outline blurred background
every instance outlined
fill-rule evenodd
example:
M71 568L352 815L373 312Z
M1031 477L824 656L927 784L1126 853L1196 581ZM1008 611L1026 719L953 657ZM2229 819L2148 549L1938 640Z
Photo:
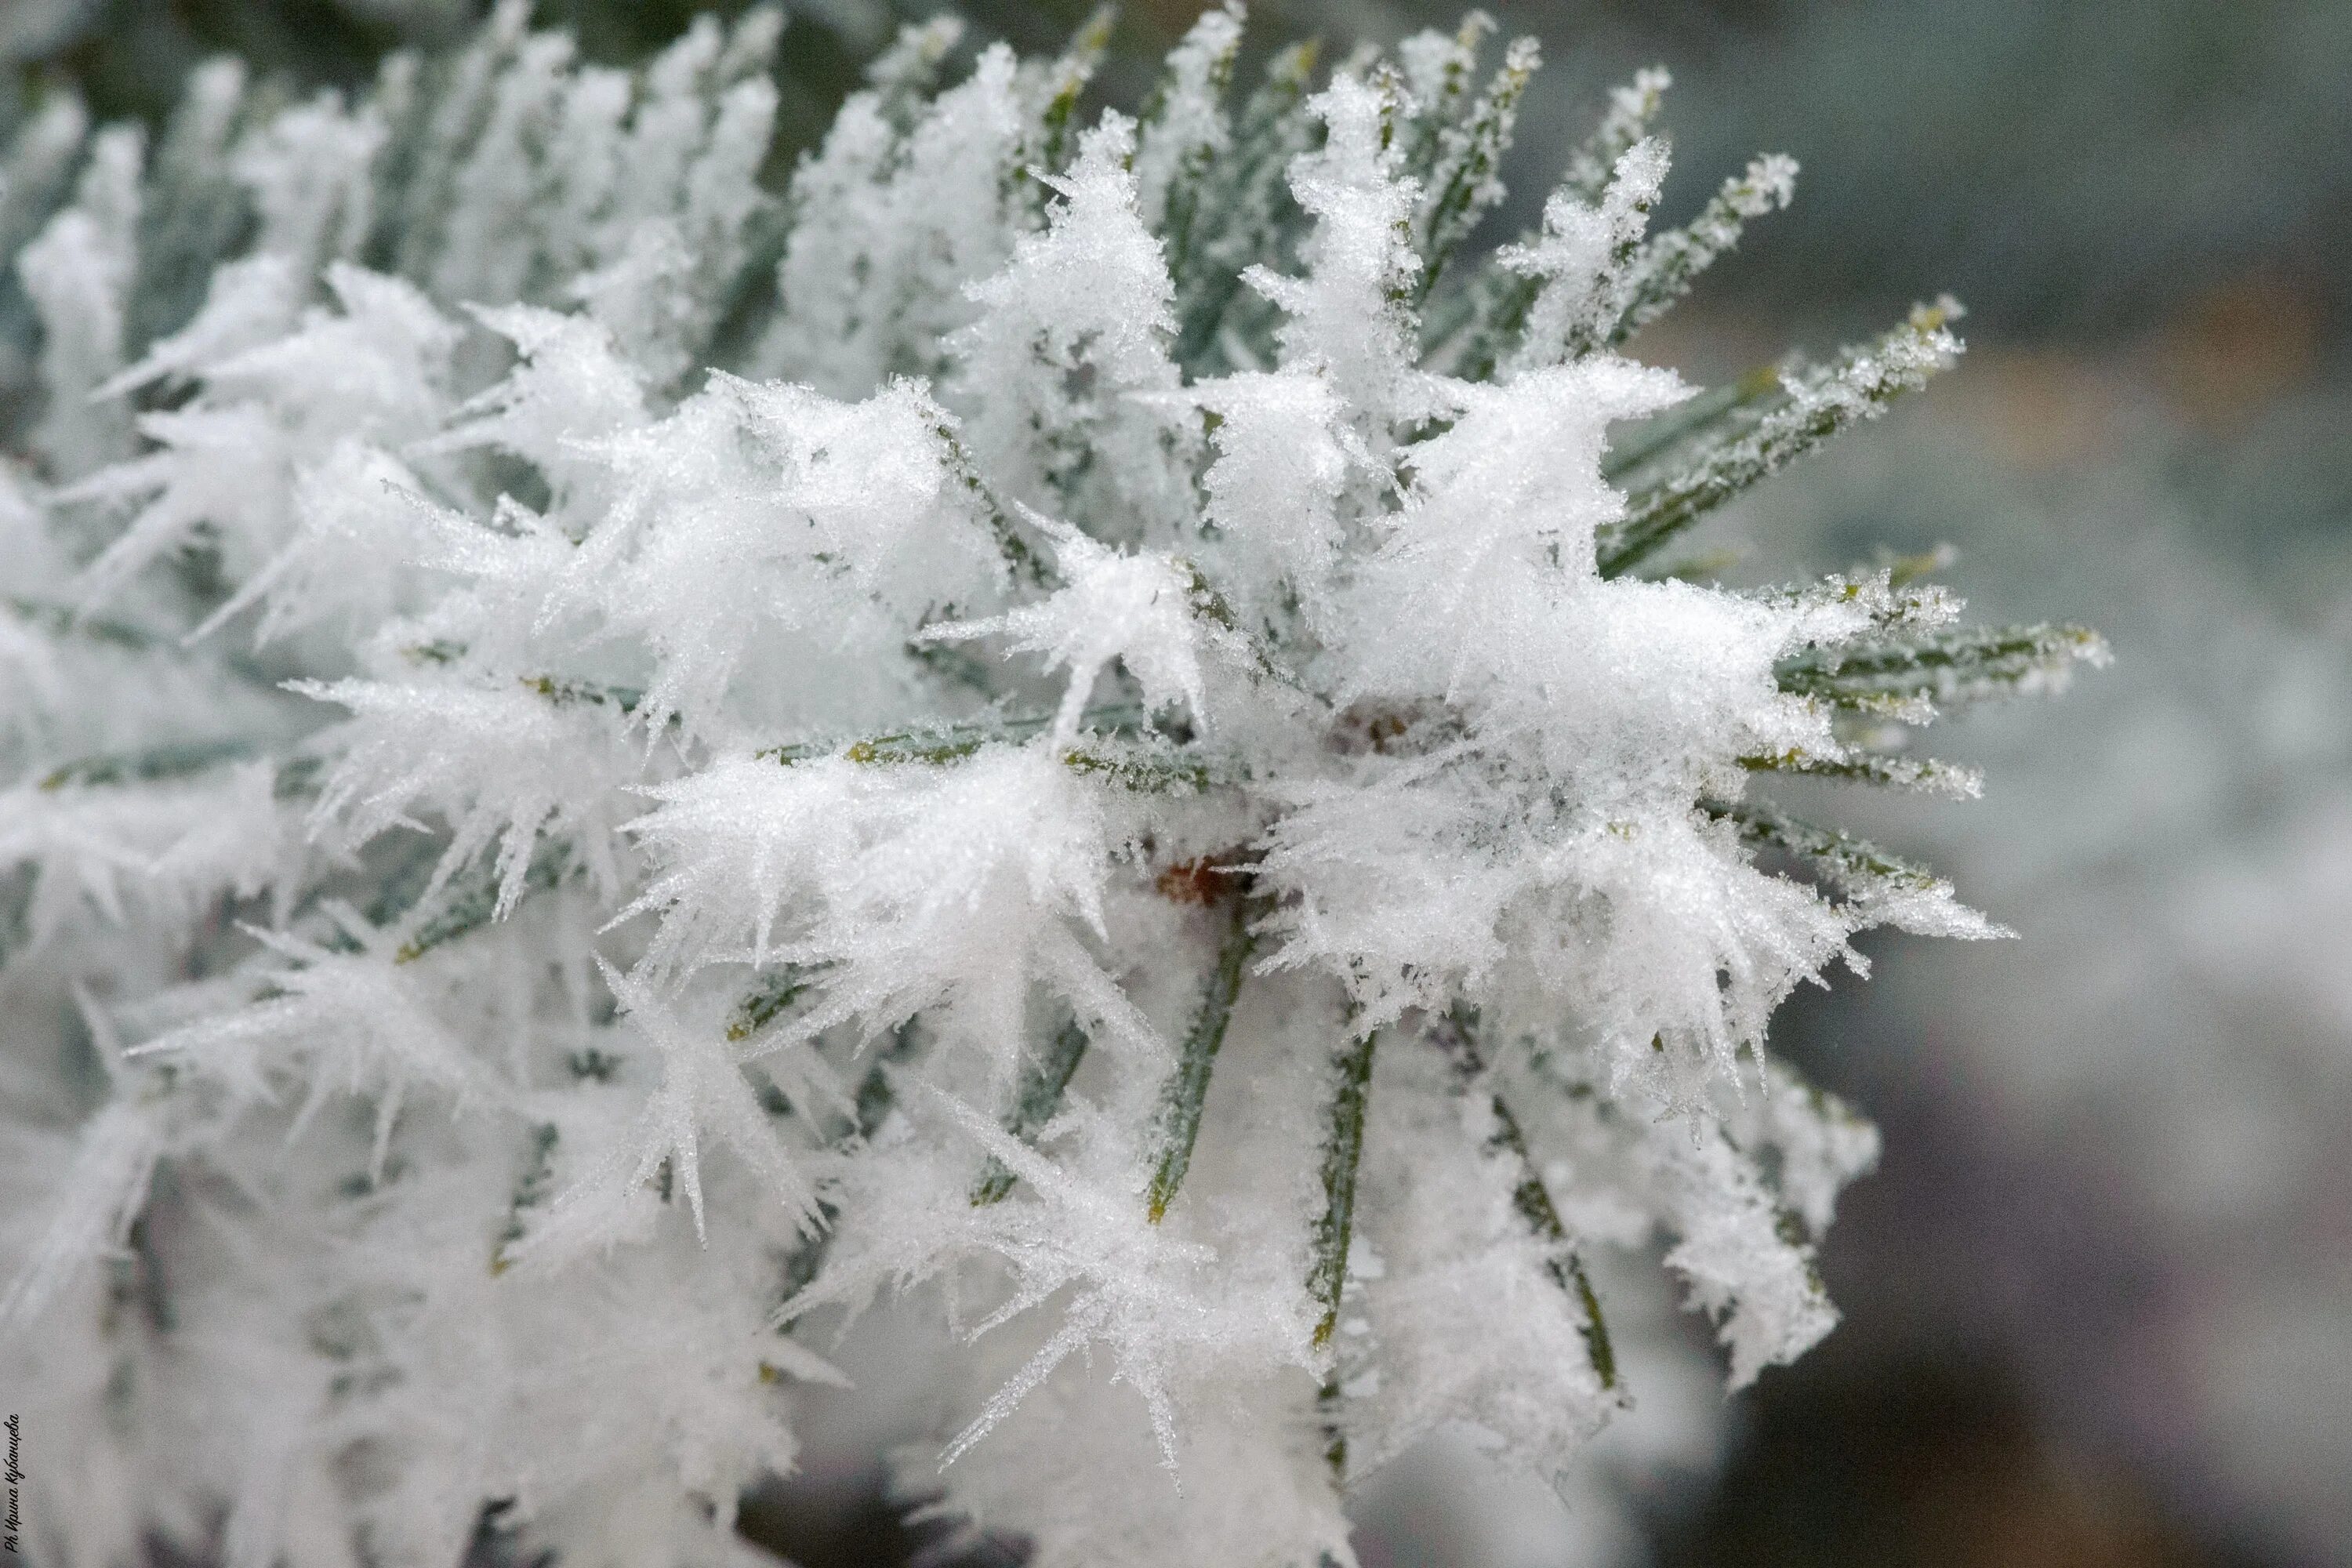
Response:
M1846 1322L1820 1350L1733 1401L1675 1392L1568 1506L1538 1489L1473 1482L1462 1457L1433 1452L1381 1479L1363 1500L1366 1564L1590 1564L2312 1565L2352 1561L2352 5L2336 0L1538 0L1491 6L1505 31L1540 34L1549 58L1522 124L1497 239L1521 229L1610 85L1647 63L1669 67L1677 171L1662 216L1675 222L1753 152L1790 152L1805 165L1795 208L1767 221L1637 353L1707 381L1863 335L1945 289L1969 303L1965 364L1885 422L1763 487L1715 524L1712 540L1779 576L1950 544L1950 580L1986 620L2079 619L2106 632L2117 658L2063 700L1984 713L1927 736L1939 754L1986 765L1987 798L1970 805L1846 797L1840 820L1941 867L2020 942L1867 942L1879 978L1799 997L1776 1026L1778 1047L1881 1122L1888 1152L1832 1230L1822 1268ZM0 130L53 85L70 79L103 115L161 116L188 64L229 48L302 86L362 82L386 47L452 36L478 13L473 0L0 0ZM898 1560L922 1543L879 1501L851 1434L751 1514L754 1529L811 1567ZM793 0L785 126L805 142L901 14L884 0ZM1451 5L1259 0L1255 33L1390 38L1455 18ZM590 53L625 58L666 42L697 8L682 0L541 0L540 20L574 26ZM1197 4L1137 0L1123 17L1108 96L1130 103ZM1083 9L1064 0L976 0L963 7L984 32L1049 48Z

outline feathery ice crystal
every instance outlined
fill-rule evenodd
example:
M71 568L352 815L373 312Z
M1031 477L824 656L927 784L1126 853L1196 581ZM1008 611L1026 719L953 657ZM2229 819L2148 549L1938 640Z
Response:
M908 1485L1050 1564L1346 1563L1348 1485L1441 1423L1471 1423L1501 1460L1558 1476L1627 1394L1592 1259L1651 1248L1718 1325L1736 1386L1829 1330L1810 1248L1875 1134L1765 1052L1770 1011L1869 927L1992 935L1933 877L1757 798L1781 773L1972 793L1973 779L1893 749L1940 707L2057 681L2098 643L2074 628L1969 629L1907 563L1768 594L1705 586L1675 555L1708 510L1949 363L1948 304L1838 356L1700 392L1620 351L1791 189L1792 164L1759 159L1685 228L1654 233L1662 74L1620 91L1524 242L1471 258L1537 48L1523 39L1482 75L1485 18L1323 71L1297 47L1238 92L1239 4L1201 17L1140 115L1077 113L1105 28L1044 62L910 26L780 190L768 189L780 15L697 26L640 73L588 65L509 4L456 56L394 58L371 91L299 102L208 66L153 146L54 98L6 154L0 321L26 383L0 481L0 932L6 1100L0 1366L41 1451L26 1526L53 1563L128 1564L153 1530L233 1564L456 1563L488 1519L576 1565L735 1561L738 1495L793 1462L796 1389L838 1378L814 1331L892 1291L933 1303L969 1348Z

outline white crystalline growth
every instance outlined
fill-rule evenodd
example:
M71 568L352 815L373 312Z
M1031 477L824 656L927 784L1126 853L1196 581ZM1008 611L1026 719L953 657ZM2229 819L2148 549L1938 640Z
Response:
M1716 1319L1737 1386L1830 1330L1811 1248L1875 1136L1772 1058L1766 1025L1795 984L1824 981L1868 925L1992 935L1935 877L1776 805L1780 775L1960 789L1897 742L1938 706L2051 685L2099 645L2074 627L1970 628L1905 564L1770 592L1725 588L1675 552L1709 509L1950 363L1945 305L1832 362L1705 393L1621 348L1789 190L1784 163L1762 161L1685 229L1656 228L1658 77L1623 94L1526 240L1496 258L1454 252L1493 204L1532 44L1475 80L1483 21L1318 75L1299 49L1239 84L1240 5L1204 16L1135 117L1084 102L1102 36L1040 62L992 44L959 67L952 24L910 27L784 182L768 189L779 11L698 25L640 73L591 66L509 3L449 59L394 61L370 92L286 107L215 67L160 147L46 110L5 163L37 370L0 482L0 1380L45 1446L26 1509L50 1559L110 1567L148 1534L247 1563L448 1564L478 1540L589 1568L748 1561L733 1525L744 1489L794 1464L805 1400L879 1298L936 1328L921 1440L891 1457L908 1499L1060 1564L1346 1564L1356 1483L1435 1433L1584 1494L1586 1444L1671 1350L1645 1316L1611 1331L1612 1282L1649 1274Z

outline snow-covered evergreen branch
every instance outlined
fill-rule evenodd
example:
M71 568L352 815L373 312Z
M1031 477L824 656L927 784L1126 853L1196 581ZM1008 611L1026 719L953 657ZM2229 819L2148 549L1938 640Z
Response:
M1650 1245L1718 1323L1738 1383L1829 1330L1811 1247L1874 1136L1768 1054L1769 1014L1869 926L1993 935L1939 880L1754 794L1783 773L1970 794L1973 777L1867 744L1956 702L2053 685L2100 645L2075 628L1960 628L1950 599L1887 570L1763 595L1646 574L1712 509L1952 362L1951 307L1927 308L1875 342L1706 394L1620 350L1791 189L1787 160L1761 159L1684 228L1653 233L1662 74L1623 90L1522 244L1471 256L1538 51L1522 39L1484 68L1485 19L1323 72L1298 48L1238 89L1239 3L1201 17L1139 117L1080 111L1105 25L1050 61L963 47L951 21L908 28L778 189L769 188L781 13L698 25L641 72L589 65L509 3L456 55L394 58L370 90L289 104L227 62L200 72L155 146L56 100L8 149L0 211L40 384L1 476L0 968L10 1089L0 1366L46 1445L33 1515L53 1562L116 1564L222 1510L224 1562L455 1563L486 1513L576 1565L730 1561L739 1493L793 1463L795 1388L835 1379L811 1322L930 1289L969 1348L941 1408L947 1508L1059 1563L1347 1563L1346 1488L1439 1423L1474 1422L1507 1462L1559 1472L1632 1381L1590 1259Z

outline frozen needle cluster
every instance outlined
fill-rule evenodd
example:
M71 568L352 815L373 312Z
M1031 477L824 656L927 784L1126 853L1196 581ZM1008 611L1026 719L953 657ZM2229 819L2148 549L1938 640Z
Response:
M129 1564L154 1531L231 1566L454 1563L490 1527L580 1568L735 1561L738 1496L793 1464L799 1387L835 1379L829 1330L887 1293L929 1304L968 1344L909 1485L1056 1565L1348 1563L1348 1486L1437 1426L1468 1424L1501 1460L1555 1476L1628 1395L1591 1258L1655 1256L1717 1323L1737 1385L1830 1328L1810 1249L1875 1134L1767 1054L1769 1013L1871 926L1990 935L1937 879L1758 797L1782 773L1970 793L1973 780L1891 749L1942 707L2055 681L2097 643L2073 628L1970 629L1904 565L1761 594L1678 576L1685 531L1716 505L1950 363L1948 305L1839 355L1703 393L1621 351L1791 187L1787 160L1760 159L1682 229L1657 228L1659 76L1622 90L1521 244L1470 256L1538 50L1524 39L1482 68L1485 19L1320 71L1296 47L1237 91L1238 5L1200 19L1140 115L1078 110L1105 30L1042 62L909 28L779 189L770 187L778 14L697 27L638 73L586 64L509 5L458 55L394 59L372 91L301 101L210 66L152 145L54 98L6 155L0 326L39 389L0 478L0 1011L5 1089L0 1368L40 1453L26 1527L52 1564Z

